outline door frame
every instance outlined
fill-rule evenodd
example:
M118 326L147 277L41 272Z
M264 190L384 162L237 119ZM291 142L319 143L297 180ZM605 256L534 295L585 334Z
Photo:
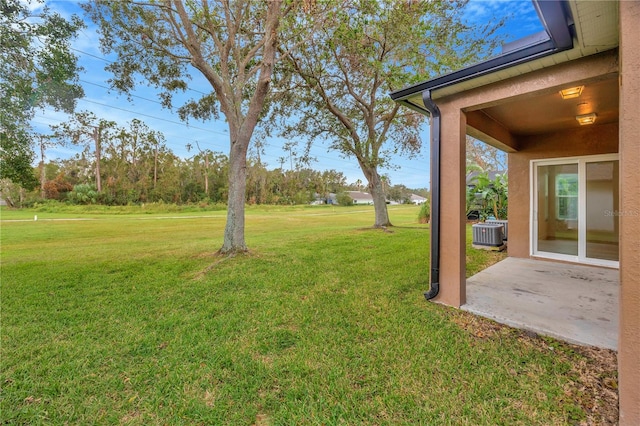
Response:
M591 155L555 158L536 159L530 161L530 217L529 221L530 229L529 235L530 239L530 256L590 265L619 268L619 261L606 260L586 257L586 164L591 162L612 161L619 161L619 153L609 154ZM538 249L538 198L537 194L538 186L538 166L559 165L562 164L577 164L578 168L578 255L571 255L540 251Z

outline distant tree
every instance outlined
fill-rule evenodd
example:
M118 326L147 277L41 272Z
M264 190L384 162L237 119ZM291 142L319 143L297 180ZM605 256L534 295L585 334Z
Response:
M499 171L503 172L507 170L506 157L505 153L492 146L469 136L466 137L466 164L470 171L475 168L485 171Z
M151 136L148 141L151 146L153 150L153 184L152 189L154 190L157 188L159 171L160 157L163 152L167 152L168 150L165 144L166 140L164 136L161 132L154 132Z
M183 168L186 168L186 162L178 157L170 150L161 145L154 155L157 160L157 182L150 194L150 201L161 201L178 204L183 202L181 195L181 190L183 183L181 177Z
M187 89L191 71L197 71L211 84L212 91L182 106L179 111L182 120L190 117L206 120L222 112L229 127L228 211L223 243L220 253L246 252L244 210L246 186L246 161L249 144L267 103L281 32L281 19L299 6L308 2L274 0L266 1L244 0L229 0L192 2L174 1L146 2L99 0L82 5L100 28L102 49L106 52L116 52L116 61L107 67L115 75L111 82L116 89L125 92L133 90L138 83L137 77L161 90L161 99L166 107L172 107L173 93Z
M128 123L128 127L121 129L116 138L120 140L120 159L126 169L122 176L128 184L130 190L131 190L140 197L136 200L133 199L127 200L133 202L146 201L148 194L155 184L157 180L157 159L158 151L164 147L165 140L164 135L160 132L153 130L147 125L139 119L133 119Z
M272 202L274 195L273 188L281 188L281 170L270 172L260 160L259 156L252 156L248 159L247 168L247 200L249 204L264 204Z
M223 170L222 168L227 164L227 157L223 154L219 152L214 152L209 149L202 149L196 140L196 147L198 152L193 158L195 167L200 171L199 174L201 175L204 182L204 192L209 199L217 199L215 192L220 185L219 182L220 175ZM186 147L189 152L194 148L192 144L187 144Z
M287 117L282 122L287 138L306 137L309 142L317 140L330 142L330 147L348 157L355 158L368 182L368 188L374 200L375 212L374 227L390 226L386 203L383 182L378 169L389 165L396 154L414 155L420 148L419 128L423 117L407 109L402 109L388 97L389 92L473 62L490 52L497 43L493 35L502 22L488 24L483 27L469 28L463 21L465 1L412 1L337 0L328 2L330 11L321 16L324 26L298 51L290 49L286 55L288 68L282 74L295 74L296 90L290 91L274 111L279 117ZM319 15L312 14L304 18L309 26ZM292 38L292 43L300 42L299 38Z
M42 199L48 198L45 190L45 186L47 179L45 169L45 153L47 148L53 144L53 138L49 135L35 135L35 139L37 140L37 144L40 150L40 161L38 166L40 179L40 195Z
M411 189L410 191L415 194L423 197L428 198L430 197L430 192L428 189L424 188L419 188L415 189Z
M410 203L411 191L405 186L401 184L397 184L399 185L394 185L389 189L388 194L388 198L399 203Z
M93 164L87 157L84 152L82 152L70 158L57 160L58 168L59 172L64 173L66 179L70 184L74 185L82 183L89 183L93 178Z
M84 147L86 153L89 154L93 145L93 153L95 160L95 184L97 192L102 192L101 165L103 142L113 136L116 126L115 122L103 119L99 119L94 113L87 111L82 111L73 114L70 119L57 125L51 126L55 137L62 143L70 142Z
M63 200L67 197L67 193L73 190L73 186L69 182L65 180L65 177L63 173L61 173L51 180L47 180L44 185L44 198L48 199Z
M77 59L70 49L70 42L76 37L78 30L84 27L82 21L74 14L69 21L45 7L34 13L30 7L41 2L17 0L0 0L0 101L0 159L2 163L0 170L0 179L7 178L29 189L34 188L37 184L31 165L34 158L34 143L30 121L38 108L51 107L57 111L73 112L76 104L76 99L83 96L83 91L78 82L78 72Z
M335 194L342 190L346 185L346 178L343 173L332 169L323 171L321 175L321 186L322 190L320 192L326 199L329 195L331 193Z

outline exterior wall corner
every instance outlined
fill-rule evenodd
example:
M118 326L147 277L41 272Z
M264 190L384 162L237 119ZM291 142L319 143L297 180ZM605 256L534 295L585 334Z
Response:
M620 118L619 125L620 179L620 280L618 368L620 417L619 424L623 426L640 424L640 172L638 166L640 162L640 76L637 71L640 67L640 2L621 1L619 5L620 21Z
M465 198L466 182L465 178L466 158L466 117L459 107L442 101L439 105L441 113L441 145L440 152L441 158L440 181L440 254L439 276L440 280L440 292L433 301L451 306L458 307L466 303L466 233Z

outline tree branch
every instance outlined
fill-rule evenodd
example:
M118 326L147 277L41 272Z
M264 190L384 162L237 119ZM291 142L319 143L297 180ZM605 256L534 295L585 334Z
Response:
M185 30L187 38L187 43L185 46L192 55L191 63L200 70L211 84L218 95L218 99L221 104L221 109L226 113L233 111L229 102L228 94L224 90L225 85L223 80L209 64L203 58L200 44L197 35L191 26L191 21L183 5L180 1L173 1L176 7L176 11ZM177 21L173 20L175 26L178 27Z
M305 80L308 86L312 91L316 91L321 97L323 101L327 106L327 108L344 126L352 137L355 144L360 144L360 138L352 121L340 109L336 107L327 94L319 78L311 74L306 73L301 67L298 61L292 54L289 54L288 58L298 74Z

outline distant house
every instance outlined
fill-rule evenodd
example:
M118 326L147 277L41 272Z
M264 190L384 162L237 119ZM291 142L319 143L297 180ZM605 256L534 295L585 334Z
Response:
M314 201L311 202L312 205L323 205L325 204L336 205L338 204L337 200L336 195L335 193L329 193L326 197L321 195L315 192L314 197Z
M427 199L426 198L415 194L411 194L410 199L411 203L412 203L416 205L421 205L425 203L426 203Z
M372 205L374 204L372 196L368 192L354 191L346 191L347 195L352 199L354 204L361 205Z

